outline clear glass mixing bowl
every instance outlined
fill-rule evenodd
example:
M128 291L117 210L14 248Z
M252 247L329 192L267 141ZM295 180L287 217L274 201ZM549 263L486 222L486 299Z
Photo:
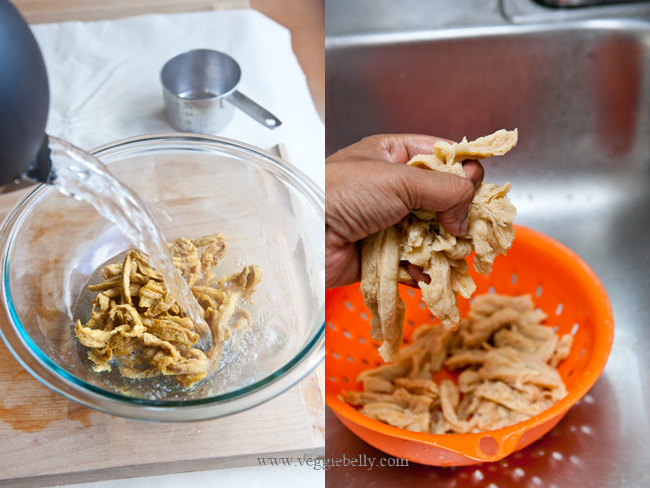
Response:
M218 137L178 134L163 134L131 138L100 147L93 152L116 177L139 193L151 210L168 240L181 236L196 237L218 232L227 238L229 253L216 270L224 275L240 270L245 263L261 265L265 273L251 308L255 324L238 343L227 350L223 364L212 380L191 392L170 388L165 377L146 380L127 380L114 373L94 373L89 367L86 349L78 343L70 327L79 319L84 323L89 319L90 306L86 286L95 270L115 256L132 247L113 224L101 217L89 204L66 197L48 185L41 185L29 194L7 216L0 235L1 299L10 320L0 322L3 339L20 364L45 385L80 404L114 415L140 419L168 421L192 421L219 417L248 409L278 395L305 377L324 358L324 193L301 172L265 151L239 142Z

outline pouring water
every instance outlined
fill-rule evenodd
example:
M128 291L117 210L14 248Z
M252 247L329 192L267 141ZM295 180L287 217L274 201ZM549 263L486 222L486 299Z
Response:
M209 329L202 317L200 308L182 277L176 270L164 237L150 211L139 195L112 176L104 164L95 157L65 141L49 136L52 166L50 183L63 194L90 203L104 217L118 226L123 235L148 256L152 267L161 274L168 289L180 308L196 325L204 339L208 339Z

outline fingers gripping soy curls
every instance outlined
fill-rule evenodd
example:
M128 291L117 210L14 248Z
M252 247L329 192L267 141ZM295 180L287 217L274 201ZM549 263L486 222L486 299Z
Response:
M373 316L371 323L373 338L384 343L379 351L384 361L393 361L397 355L402 339L404 310L398 291L398 282L414 283L407 269L407 262L420 267L431 279L430 283L419 282L425 303L434 315L449 329L454 329L460 320L456 294L469 298L475 289L465 259L475 250L474 267L480 274L490 273L496 255L505 253L514 239L513 222L517 212L506 196L511 183L500 185L482 183L477 186L469 211L466 235L458 237L450 233L434 212L426 210L415 210L395 226L367 237L362 244L362 265L361 288L365 301ZM517 131L500 130L491 135L469 142L465 139L460 143L452 144L442 141L435 143L432 154L415 155L407 164L418 168L449 173L466 177L461 162L506 154L517 142Z

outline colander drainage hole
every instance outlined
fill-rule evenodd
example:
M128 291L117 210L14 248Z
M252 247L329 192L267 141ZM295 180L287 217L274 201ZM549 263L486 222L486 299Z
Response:
M366 342L364 338L360 337L359 339L358 337L358 341L363 344L367 343Z
M337 353L333 353L332 356L337 359L340 359L340 355Z
M361 360L362 364L367 365L370 363L365 359L363 359Z
M335 382L336 382L336 378L332 376L329 377L330 381Z
M556 316L559 316L562 312L563 308L563 304L561 303L559 303L556 309Z
M511 282L514 286L517 282L517 274L515 273L513 273L511 277Z
M572 328L570 333L573 337L576 334L579 328L579 324L577 323L575 323Z
M331 330L336 330L336 327L330 322L328 322L328 326L329 326Z
M360 315L363 320L366 321L369 319L368 315L364 312L363 311Z
M488 456L494 456L498 451L498 444L496 440L492 437L488 435L481 438L479 442L479 446L483 453Z
M354 358L350 356L348 356L347 359L349 362L354 362Z
M586 349L583 348L580 353L579 356L579 358L582 358L586 352Z
M540 297L542 294L543 288L541 285L537 287L536 293L536 297Z
M415 295L414 290L409 288L407 291L407 294L412 297Z
M351 338L352 336L352 334L350 332L346 331L344 331L343 334L346 338Z
M345 305L351 312L353 309L353 308L352 304L348 301L347 302L346 300Z
M557 325L553 326L553 329L555 333L557 333L559 329L559 327L560 326Z
M413 320L409 320L408 322L409 326L414 327L414 325L415 325Z
M494 286L490 286L488 290L488 291L490 294L494 294L495 293L495 289Z
M342 380L345 382L349 382L348 378L346 377L342 377Z

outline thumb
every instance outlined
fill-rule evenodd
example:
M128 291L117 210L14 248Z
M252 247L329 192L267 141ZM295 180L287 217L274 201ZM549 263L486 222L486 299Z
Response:
M436 211L438 219L448 231L457 236L464 235L467 229L467 217L470 204L474 196L474 183L468 179L453 174L400 165L402 180L406 194L405 203L412 209L422 209Z

